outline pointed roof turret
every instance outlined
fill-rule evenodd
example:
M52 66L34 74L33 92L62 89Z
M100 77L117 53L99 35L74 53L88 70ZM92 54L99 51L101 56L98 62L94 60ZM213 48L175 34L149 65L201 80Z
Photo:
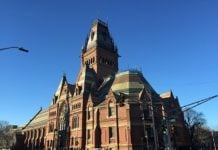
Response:
M78 76L77 79L76 83L75 88L74 96L80 95L86 92L89 93L91 91L91 87L93 83L94 83L96 79L95 80L95 75L93 71L94 70L91 70L88 66L84 66L86 67L83 67Z
M65 82L67 82L66 76L65 73L62 77L61 82L59 84L57 91L56 90L55 96L61 95L60 94L62 89Z
M66 77L65 73L62 77L58 87L55 93L50 105L52 105L64 100L66 100L68 96L70 96L74 95L74 93L75 85L69 84L66 78Z
M103 80L101 79L110 75L114 75L118 70L118 57L119 57L117 48L114 43L109 31L107 23L104 22L98 19L93 22L91 27L90 32L86 40L84 47L82 48L81 61L81 66L82 68L87 66L95 72L98 80Z
M117 49L109 32L108 25L108 24L104 22L99 19L96 19L92 24L92 26L89 34L86 40L85 44L83 48L83 51L86 51L95 47L99 47L105 49L113 51L117 51Z

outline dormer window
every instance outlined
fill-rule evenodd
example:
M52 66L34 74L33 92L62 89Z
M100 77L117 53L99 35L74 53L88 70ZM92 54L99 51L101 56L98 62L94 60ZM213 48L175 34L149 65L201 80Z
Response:
M50 122L49 125L49 132L53 132L54 130L54 122Z
M91 32L91 42L93 40L95 32Z
M108 109L108 116L110 117L115 116L115 107L113 103L111 102L109 102Z
M102 32L103 39L106 40L106 32Z
M76 92L76 96L81 94L82 88L82 86L79 86L77 83Z
M93 119L92 118L92 109L89 105L87 112L87 120Z
M73 129L79 128L79 116L77 115L78 116L73 116L72 121L72 129Z

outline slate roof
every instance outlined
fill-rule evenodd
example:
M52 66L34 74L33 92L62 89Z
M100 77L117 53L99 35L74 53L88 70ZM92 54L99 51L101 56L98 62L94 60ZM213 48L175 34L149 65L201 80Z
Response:
M41 127L46 125L48 120L48 109L40 109L36 114L26 125L23 129L26 130L34 128Z
M114 93L115 97L120 97L121 93L125 95L128 99L138 99L140 95L140 94L144 89L148 90L152 94L157 94L151 86L143 76L141 72L136 70L128 70L126 71L120 72L115 75L112 75L105 78L104 79L98 88L97 90L96 88L95 98L93 99L93 103L97 105L101 103L109 92L110 90ZM40 110L27 124L24 128L24 130L27 130L32 128L36 128L41 126L45 126L48 120L48 109L44 109L44 110L40 109ZM89 68L84 68L84 69L81 73L80 77L78 79L78 84L81 84L89 89L91 94L92 87L91 87L94 82L95 78L93 73L91 69ZM62 88L63 84L66 80L65 76L64 75L58 87L58 89L55 94L57 96L59 95ZM69 84L68 82L69 91L73 94L75 89L75 85ZM166 96L170 95L170 93L166 93L161 95L162 96Z
M112 38L109 31L108 26L107 24L102 21L98 19L94 21L90 30L90 32L87 38L86 39L85 43L83 47L83 51L86 51L94 47L99 47L103 48L107 50L117 51L117 47L116 47Z
M120 72L113 76L109 76L103 80L103 81L97 90L97 95L95 96L99 99L95 102L99 103L104 99L111 89L115 96L119 96L121 94L119 93L125 94L126 97L133 99L139 98L140 93L145 89L150 92L154 95L158 95L157 94L151 86L143 76L142 73L136 70L130 70L126 71Z
M128 95L135 94L133 93L139 94L141 90L145 89L154 94L156 94L156 92L155 91L143 76L141 72L136 70L126 70L128 71L121 72L116 74L114 82L112 86L112 90L115 92L122 92Z
M97 88L97 93L98 99L100 99L101 100L105 98L105 97L108 93L111 88L112 85L114 80L114 76L110 76L106 78L105 77L102 83L98 89Z

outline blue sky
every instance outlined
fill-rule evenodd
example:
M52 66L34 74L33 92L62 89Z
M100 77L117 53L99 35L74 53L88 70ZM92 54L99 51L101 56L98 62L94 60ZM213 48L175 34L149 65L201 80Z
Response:
M2 0L0 7L0 48L12 46L22 46L29 49L30 53L24 53L14 50L0 51L0 66L1 70L0 87L0 120L6 120L13 124L17 124L21 125L27 123L39 109L48 107L61 79L62 75L66 73L69 82L74 83L80 68L80 58L81 48L90 29L91 24L94 19L99 18L109 23L110 31L119 49L119 53L122 57L119 60L119 66L120 70L130 69L132 68L141 70L146 78L156 90L159 94L171 90L179 97L181 106L213 95L218 94L218 5L218 1L206 0L159 0L140 0L136 1L120 0L94 0L90 1L54 0L21 0L17 1L11 0ZM218 98L197 107L196 110L204 113L208 126L212 128L218 129L217 112Z

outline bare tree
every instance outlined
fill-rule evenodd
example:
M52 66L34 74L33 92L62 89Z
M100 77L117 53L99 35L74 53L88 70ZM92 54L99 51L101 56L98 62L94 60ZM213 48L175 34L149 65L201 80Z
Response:
M0 131L4 130L9 124L7 121L1 120L0 121Z
M207 127L203 126L205 127L200 127L197 132L198 134L199 147L203 148L201 149L214 150L214 146L212 134L211 130Z
M9 125L10 124L6 121L2 121L1 119L0 124L0 149L5 149L10 147L11 146L14 139L13 138L13 132L12 134L11 130L13 126Z
M190 109L191 110L186 111L184 114L187 127L189 130L190 137L192 149L195 150L203 148L210 149L211 141L211 137L210 130L204 125L206 125L206 121L203 115L204 114L200 112L200 113Z

